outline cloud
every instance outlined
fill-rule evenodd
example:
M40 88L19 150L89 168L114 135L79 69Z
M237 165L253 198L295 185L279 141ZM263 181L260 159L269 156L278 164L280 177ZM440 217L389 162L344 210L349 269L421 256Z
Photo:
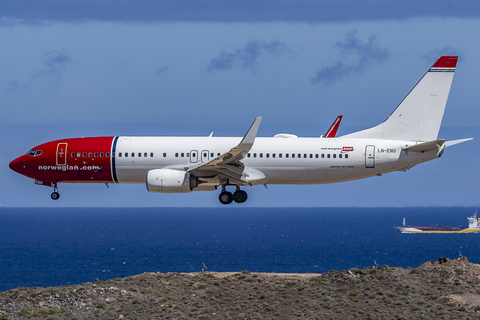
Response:
M371 65L375 63L380 63L384 61L390 56L390 52L385 48L380 46L377 42L375 35L370 36L367 43L362 42L356 31L354 31L347 34L344 41L337 42L335 46L340 51L341 61L332 66L325 67L319 70L314 77L310 79L311 83L315 84L319 83L324 84L331 84L345 77L355 74L361 74ZM349 63L344 63L345 59L346 61L354 60Z
M17 80L13 80L8 82L7 87L4 92L8 94L12 94L17 92L20 88L20 86Z
M235 22L270 22L275 21L298 22L319 22L402 19L430 16L441 17L480 17L480 1L428 0L420 1L414 0L392 1L366 0L362 1L354 0L264 0L260 1L256 0L140 0L136 1L126 0L72 0L68 1L50 0L35 1L27 0L2 0L0 6L0 17L7 19L26 22L43 21L114 21L123 22L127 21L156 22L186 21Z
M231 69L235 67L239 67L245 69L249 69L254 75L260 64L259 59L264 55L277 56L290 51L286 44L277 40L266 42L261 42L257 40L250 40L243 48L239 48L230 53L223 51L216 58L211 59L207 68L207 72L212 72L214 71Z
M155 75L160 75L166 73L169 69L169 67L167 66L163 66L165 67L158 68L155 73Z
M46 80L52 84L58 85L65 74L67 66L73 63L73 61L70 56L65 49L53 50L55 51L46 52L43 57L44 59L44 64L45 68L33 74L28 82L25 86L28 87L40 80Z
M9 94L13 94L23 89L29 89L40 82L46 83L46 87L54 87L59 85L61 80L65 74L68 65L73 64L73 60L65 49L60 49L47 52L43 55L43 68L31 75L26 83L20 82L16 79L7 82L7 86L3 93Z

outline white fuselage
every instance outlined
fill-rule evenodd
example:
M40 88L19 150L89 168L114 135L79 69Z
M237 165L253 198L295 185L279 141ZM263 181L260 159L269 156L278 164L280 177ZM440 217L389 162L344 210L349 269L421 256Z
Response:
M437 158L437 151L417 152L406 153L402 148L416 144L417 142L375 139L331 138L264 138L258 137L246 157L241 160L247 169L253 169L254 173L250 175L249 184L320 184L347 181L384 174L389 172L408 169L420 163ZM240 137L119 137L116 148L115 162L112 166L116 171L117 183L145 183L145 178L149 170L165 168L186 168L199 163L205 163L227 152L241 141Z

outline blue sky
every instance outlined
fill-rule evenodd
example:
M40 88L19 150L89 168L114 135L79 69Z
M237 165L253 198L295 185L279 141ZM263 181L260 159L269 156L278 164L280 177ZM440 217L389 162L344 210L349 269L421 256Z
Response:
M301 136L318 136L324 133L338 114L344 115L338 136L373 126L384 120L440 55L459 55L459 61L440 135L444 139L477 138L480 94L478 89L480 45L476 34L480 27L480 4L476 1L406 1L386 5L381 1L249 1L183 1L27 1L2 1L0 8L0 121L2 150L0 154L0 205L17 206L218 206L218 192L200 192L177 195L148 193L144 185L98 185L60 184L61 199L55 203L50 198L51 189L34 185L33 181L9 170L8 163L34 146L47 141L68 137L114 135L193 135L242 136L256 116L264 116L258 136L271 136L277 133L292 133ZM405 173L398 172L378 177L339 184L308 186L276 186L247 188L249 199L243 206L428 206L433 205L478 206L479 152L478 139L447 149L442 158L420 165Z

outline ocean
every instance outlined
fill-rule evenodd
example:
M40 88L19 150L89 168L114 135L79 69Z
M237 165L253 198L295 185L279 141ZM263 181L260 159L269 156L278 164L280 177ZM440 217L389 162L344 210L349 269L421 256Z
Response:
M204 263L208 271L229 271L318 273L336 270L367 267L374 264L405 267L417 267L427 261L434 261L441 257L457 258L460 252L472 262L480 263L480 234L400 234L395 231L394 226L400 226L404 216L408 224L426 225L437 223L456 226L468 224L466 218L475 212L477 208L463 207L364 208L242 208L230 206L223 208L0 208L0 292L22 286L39 286L43 287L76 284L129 276L145 272L200 272Z

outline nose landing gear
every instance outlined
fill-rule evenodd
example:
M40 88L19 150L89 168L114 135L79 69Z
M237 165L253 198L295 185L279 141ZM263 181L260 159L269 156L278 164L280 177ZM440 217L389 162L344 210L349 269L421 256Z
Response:
M52 200L58 200L60 196L59 192L58 191L57 183L55 181L54 187L54 191L51 195Z
M237 188L233 195L231 192L226 191L226 187L222 185L222 191L219 196L219 201L223 204L229 204L233 202L234 201L237 203L243 203L247 200L248 196L246 192L242 190L237 186L236 188Z

